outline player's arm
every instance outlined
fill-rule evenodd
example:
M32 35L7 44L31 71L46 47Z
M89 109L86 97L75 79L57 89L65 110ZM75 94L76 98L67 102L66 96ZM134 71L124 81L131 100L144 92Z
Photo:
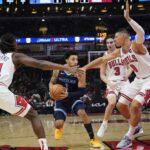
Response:
M120 57L120 51L121 50L117 49L115 51L109 54L102 57L100 57L94 60L88 64L83 67L84 70L86 70L99 66L104 63L108 63L107 62L118 57Z
M50 81L49 84L49 89L52 85L56 84L57 78L58 78L59 70L54 70Z
M110 81L107 79L106 74L106 70L107 64L105 63L106 64L102 64L100 67L100 77L103 82L108 85Z
M16 67L21 66L19 65L24 65L30 67L37 68L43 70L65 70L71 72L72 74L76 73L77 69L77 67L72 68L70 67L58 64L48 61L42 60L38 60L28 56L22 53L14 53L13 56L13 61Z
M68 98L72 98L71 99L73 98L78 99L83 96L86 92L86 73L82 74L81 76L81 74L77 75L78 81L78 90L77 90L74 92L68 92Z
M128 67L125 77L124 75L124 80L127 81L129 77L130 77L133 72L133 70L129 65Z
M105 85L108 85L113 91L116 87L116 83L113 82L109 80L108 79L106 75L107 64L105 63L101 65L100 68L100 77L103 82L107 84Z
M147 51L146 47L143 45L145 38L145 33L143 28L135 21L131 18L129 13L130 11L129 7L129 3L128 0L126 0L126 9L124 11L124 16L127 21L135 32L136 32L135 41L133 43L133 50L137 53L141 54L145 54Z

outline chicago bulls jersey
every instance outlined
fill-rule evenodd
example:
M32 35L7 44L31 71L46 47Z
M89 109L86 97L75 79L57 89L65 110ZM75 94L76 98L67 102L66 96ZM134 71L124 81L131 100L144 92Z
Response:
M124 65L121 58L119 57L117 58L116 58L112 60L107 62L106 75L109 80L123 80L123 78L126 74L127 68L128 67Z
M15 71L14 67L15 69L15 67L12 60L12 53L6 53L4 54L0 52L0 83L2 83L6 85L7 86L9 86L11 84L13 77L13 75Z
M128 52L129 53L124 54L122 48L120 51L122 60L125 65L129 65L133 70L137 77L142 78L144 78L150 76L150 56L147 50L147 53L144 55L140 55L135 53L132 49L132 48L131 46Z

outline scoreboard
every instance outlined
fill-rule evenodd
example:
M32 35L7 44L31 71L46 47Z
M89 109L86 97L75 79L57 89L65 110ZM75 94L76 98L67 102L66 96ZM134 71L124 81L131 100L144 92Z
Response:
M29 3L32 4L54 4L69 3L110 3L113 1L111 0L64 0L66 1L60 0L30 0Z
M84 4L89 3L112 3L113 0L0 0L0 4L20 4L18 3L27 4L35 5L37 4L39 5L42 4L40 5L45 4L75 4L84 3L82 4L86 3Z
M100 3L98 4L103 3L121 3L125 1L122 0L0 0L0 4L2 5L3 3L3 5L8 4L20 4L35 5L41 5L56 4L96 4ZM132 3L137 2L150 2L150 0L128 0Z

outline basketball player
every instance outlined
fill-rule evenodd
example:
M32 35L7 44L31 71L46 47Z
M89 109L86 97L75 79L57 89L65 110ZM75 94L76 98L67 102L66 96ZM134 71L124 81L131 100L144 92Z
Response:
M47 143L43 126L41 121L37 113L21 96L15 95L11 92L8 88L12 81L14 72L18 68L22 65L25 65L31 67L38 68L44 70L62 69L68 71L72 72L73 74L76 69L77 68L70 68L67 66L65 66L42 60L37 60L33 58L29 57L24 54L15 52L17 47L16 41L15 37L11 34L5 34L1 36L0 41L0 109L2 109L13 115L19 116L22 117L26 117L31 123L34 131L39 140L39 145L40 143L41 150L48 150L48 146ZM65 94L60 95L63 97Z
M63 130L64 122L65 122L68 110L69 108L73 112L80 117L84 124L84 126L90 138L90 145L94 147L99 147L101 146L98 140L95 139L93 129L90 121L85 111L84 104L82 100L80 100L80 96L81 97L85 94L86 82L86 75L81 75L76 77L68 72L64 71L54 71L49 85L50 89L55 84L60 84L64 86L67 90L67 92L66 90L67 95L65 99L59 99L55 101L54 112L55 123L54 124L56 129L55 130L55 139L58 140L61 138ZM78 65L78 56L76 52L74 51L68 51L65 55L66 66L72 67Z
M117 46L121 46L121 49L117 49L112 53L106 56L99 58L82 68L83 69L85 70L106 62L115 58L121 56L124 64L129 65L133 70L136 75L136 77L133 82L127 86L125 86L121 92L121 96L117 105L118 110L120 111L122 115L128 119L129 119L130 125L128 132L125 135L119 143L118 142L117 148L127 148L131 146L132 146L132 139L134 134L137 133L141 133L144 131L138 125L139 122L141 117L141 108L144 103L148 103L150 99L150 56L146 47L143 45L144 41L145 33L142 27L130 17L129 12L129 5L128 0L126 2L126 8L124 11L124 16L126 20L132 28L136 33L135 39L134 41L130 41L129 34L126 29L121 29L116 32L115 37L115 43ZM128 105L131 103L130 108L130 112Z
M132 72L132 68L128 69L128 73L127 70L127 66L123 64L123 63L120 57L117 58L112 60L107 62L107 63L101 65L100 68L100 77L105 84L106 82L107 88L107 95L108 104L105 110L104 118L100 128L99 129L97 133L97 136L101 138L103 137L108 125L108 121L111 116L113 110L116 104L119 93L121 89L124 85L128 84L128 78ZM114 41L111 37L107 37L106 40L106 45L108 50L107 51L105 54L106 55L112 53L116 48Z

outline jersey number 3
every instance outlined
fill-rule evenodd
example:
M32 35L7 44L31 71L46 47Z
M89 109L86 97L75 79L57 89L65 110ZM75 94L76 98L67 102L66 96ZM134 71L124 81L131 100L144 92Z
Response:
M115 75L118 76L120 75L120 68L119 67L115 67L114 69L115 71Z

